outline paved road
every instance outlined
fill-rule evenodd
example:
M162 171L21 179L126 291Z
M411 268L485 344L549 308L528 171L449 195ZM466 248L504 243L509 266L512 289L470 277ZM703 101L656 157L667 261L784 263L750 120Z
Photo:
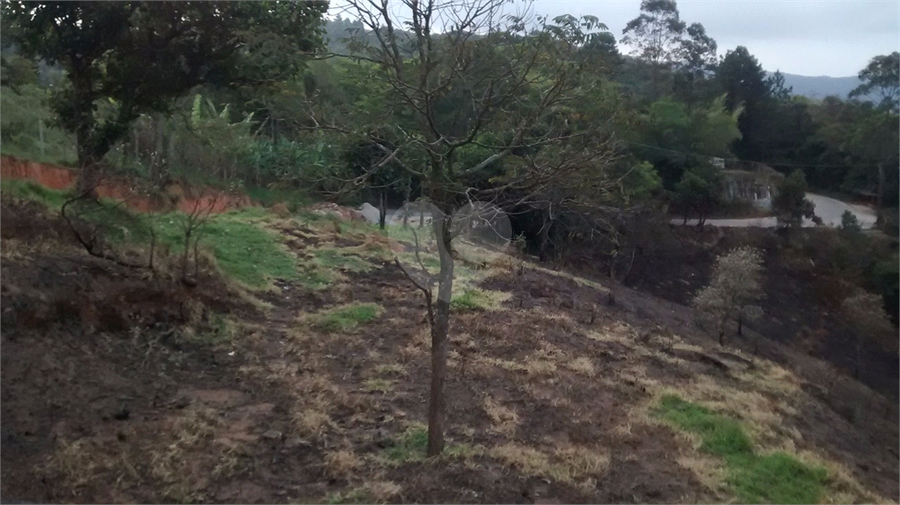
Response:
M835 227L840 225L842 215L848 209L855 214L864 229L873 227L876 220L875 210L865 206L846 203L829 197L807 193L807 198L815 204L815 214L820 217L825 225ZM707 219L706 224L721 227L759 227L768 228L777 226L777 221L775 217L766 217L762 218L734 219ZM804 219L803 226L808 227L816 226L811 220ZM684 219L671 219L672 224L682 224ZM697 224L697 220L688 220L688 224Z
M820 217L826 226L836 227L840 225L842 215L848 209L855 214L864 229L872 228L876 220L875 210L862 205L851 204L821 195L807 193L807 198L815 204L815 214ZM713 226L726 227L756 227L771 228L777 225L776 217L765 217L763 218L733 219L708 219L706 223ZM367 219L373 222L378 223L378 211L370 205L364 204L362 212ZM400 224L402 219L397 209L387 209L387 218L388 224ZM804 218L803 227L811 227L816 225L810 220ZM684 219L677 218L670 220L674 224L682 224ZM424 217L427 222L431 220L430 212L425 212ZM418 213L413 217L409 218L411 222L418 222ZM696 224L698 220L688 220L688 224Z

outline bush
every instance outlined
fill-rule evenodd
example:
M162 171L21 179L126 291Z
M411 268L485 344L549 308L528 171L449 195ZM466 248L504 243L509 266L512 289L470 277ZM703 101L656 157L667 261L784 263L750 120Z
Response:
M851 234L855 234L861 232L862 230L861 224L855 214L848 210L845 210L841 218L841 223L840 228L843 232Z

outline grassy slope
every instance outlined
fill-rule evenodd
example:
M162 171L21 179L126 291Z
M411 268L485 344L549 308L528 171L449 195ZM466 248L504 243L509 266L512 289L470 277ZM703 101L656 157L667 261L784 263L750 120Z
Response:
M484 287L483 282L512 277L516 261L504 258L482 272L459 265L449 367L452 376L466 378L465 384L450 385L450 399L458 405L450 412L447 455L436 461L423 460L424 427L416 422L427 387L428 332L419 323L421 297L394 272L384 287L375 286L365 275L386 275L389 242L371 226L338 222L305 213L296 219L278 219L258 209L219 215L207 225L204 243L213 250L220 269L249 287L269 288L275 278L326 298L326 308L304 316L301 293L281 309L298 315L295 325L279 329L265 322L266 331L284 331L287 339L282 356L305 373L290 373L277 359L246 367L245 373L258 375L292 395L291 430L304 443L324 448L324 472L345 487L324 497L332 502L389 501L414 491L408 475L456 466L540 477L583 499L613 499L597 493L598 483L610 478L614 465L629 461L623 450L644 458L663 458L654 448L662 425L682 434L673 455L679 468L694 475L704 488L694 499L758 502L883 501L859 485L846 469L820 452L794 448L801 435L787 424L807 398L793 374L763 359L741 355L754 366L722 376L698 371L697 364L671 354L671 349L702 354L705 350L665 331L643 340L638 330L612 316L588 326L576 312L542 306L515 308L513 293ZM23 184L3 182L3 194L35 199L58 209L66 195ZM162 242L179 247L178 214L169 214L152 220ZM575 421L593 423L588 439L558 442L553 433L575 431ZM385 449L372 449L370 431L376 424L393 434ZM539 282L574 282L570 278L532 270ZM567 427L545 430L546 419L555 419ZM340 447L322 445L327 440L341 440ZM355 362L348 370L331 363Z

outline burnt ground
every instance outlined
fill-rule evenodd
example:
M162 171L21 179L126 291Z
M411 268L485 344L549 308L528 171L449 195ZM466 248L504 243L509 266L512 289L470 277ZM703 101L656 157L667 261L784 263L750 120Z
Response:
M690 305L693 296L710 281L711 267L717 256L738 245L750 245L761 248L765 253L764 290L767 296L759 303L766 316L746 324L748 328L765 337L761 345L771 345L770 340L795 348L803 348L814 335L818 340L814 347L804 349L815 357L826 360L846 374L854 374L855 367L855 331L840 314L839 308L833 301L841 287L831 281L821 268L811 268L807 258L801 268L790 262L781 239L770 230L708 227L700 232L695 227L675 227L666 230L678 241L637 255L630 273L624 281L627 286L680 305ZM859 381L896 401L900 392L900 360L897 353L880 347L869 340L864 340L862 366L859 372ZM827 241L832 230L807 229L803 231L808 241ZM815 258L815 264L826 264L825 258Z
M716 464L698 454L690 440L653 420L646 409L663 392L675 391L689 399L711 403L746 423L759 445L797 452L834 470L829 495L833 500L898 501L897 412L895 403L854 380L832 374L822 362L777 343L757 350L777 357L784 368L754 355L740 342L721 350L697 330L688 308L623 287L600 286L534 267L496 266L469 279L496 296L489 305L453 314L447 386L447 454L425 460L421 440L426 417L429 377L429 348L423 298L385 255L377 236L337 230L295 233L302 225L285 219L276 227L301 260L314 248L332 248L368 261L368 271L341 270L326 290L312 290L298 280L279 279L272 290L249 295L211 272L194 289L79 254L53 216L4 200L2 282L2 496L5 501L58 502L459 502L504 503L706 502L732 499L727 489L710 479ZM322 323L323 314L353 303L377 304L376 318L337 330ZM27 217L30 226L14 224Z

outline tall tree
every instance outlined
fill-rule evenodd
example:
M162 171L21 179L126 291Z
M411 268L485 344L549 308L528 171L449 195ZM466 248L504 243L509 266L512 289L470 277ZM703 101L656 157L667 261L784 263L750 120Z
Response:
M636 47L631 54L648 62L651 66L652 90L655 98L659 98L663 92L663 87L661 81L663 72L670 69L677 56L677 52L681 43L681 37L685 30L685 23L681 21L675 0L641 0L641 14L636 18L628 22L623 32L622 43Z
M883 108L897 113L900 105L900 52L896 51L888 55L875 56L866 67L859 72L858 76L862 83L849 94L850 98L868 95L876 91L882 100L878 104Z
M766 144L768 135L767 122L770 112L770 88L764 71L756 59L749 52L746 47L739 46L734 50L728 51L720 63L716 72L716 78L722 92L726 93L726 107L732 112L742 105L743 111L739 118L739 126L742 136L734 145L735 154L742 159L757 161L763 161L766 155Z
M690 109L695 101L697 84L712 75L717 63L717 44L712 38L708 36L702 24L694 23L688 26L677 50L678 57L676 63L678 71L676 84L683 89L684 99Z
M432 369L429 414L428 455L436 455L443 450L444 393L454 262L450 246L453 210L469 198L495 199L504 194L515 195L518 201L528 201L531 195L581 185L587 178L578 175L592 170L594 188L602 189L604 167L612 155L608 133L601 131L602 122L586 121L582 127L572 128L572 123L581 120L579 110L596 84L578 78L583 75L582 47L605 28L594 17L561 16L552 20L539 18L537 31L530 31L528 19L522 16L501 16L504 0L467 0L445 3L405 0L400 2L351 0L347 3L367 29L350 43L359 49L359 57L377 64L376 78L392 89L392 100L384 105L388 113L408 118L411 128L394 128L395 146L381 145L386 160L399 160L403 169L422 182L424 194L434 206L433 232L436 239L441 272L429 280L418 273L404 268L413 283L425 294L430 316ZM471 184L478 181L492 181L488 187ZM462 154L468 154L466 165L459 163Z
M282 57L288 48L297 51L310 50L320 42L320 21L328 2L41 2L8 1L2 4L2 17L12 28L11 38L25 54L64 67L68 84L56 93L51 105L62 127L75 134L80 169L79 190L92 191L99 179L99 162L115 143L127 134L129 126L142 112L167 110L173 99L202 83L229 83L265 80L274 74L281 75L295 62Z

